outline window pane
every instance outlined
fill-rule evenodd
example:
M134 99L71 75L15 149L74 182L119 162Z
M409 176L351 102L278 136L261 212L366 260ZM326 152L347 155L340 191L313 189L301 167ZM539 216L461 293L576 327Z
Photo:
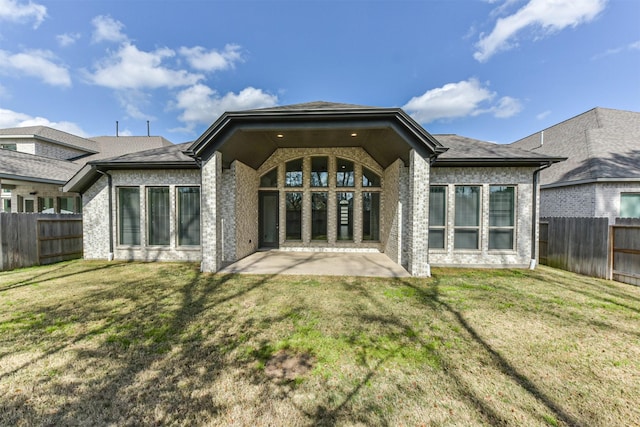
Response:
M513 249L513 229L492 229L489 233L489 249Z
M147 218L149 234L148 245L169 245L170 237L170 223L169 216L170 212L169 199L169 187L155 187L148 189L148 205Z
M455 203L455 226L479 226L480 210L480 187L476 186L456 186Z
M490 201L489 224L491 226L509 227L514 225L514 187L500 186L490 186Z
M54 206L54 198L52 197L39 197L38 200L38 212L43 213L51 213L51 214L55 213Z
M71 214L75 212L75 197L59 197L58 200L58 209L60 213L65 214Z
M454 236L454 249L478 249L478 230L460 229L456 229Z
M200 189L197 187L178 187L178 245L200 245Z
M312 225L311 240L327 240L327 206L328 194L323 192L324 193L312 193Z
M290 187L298 187L302 186L303 182L303 174L302 170L303 164L303 159L296 159L286 163L286 167L285 186Z
M431 186L429 196L429 226L444 226L446 219L446 187L442 186Z
M640 194L626 193L621 194L620 213L620 218L640 218Z
M353 193L343 192L345 193L337 193L337 220L338 224L337 231L337 240L353 240Z
M380 176L368 169L363 167L363 184L362 182L363 187L380 187L381 179L380 181Z
M120 188L118 191L119 228L119 243L125 245L140 245L140 193L139 188Z
M311 174L311 187L324 187L328 186L328 157L313 157L311 160L312 173Z
M274 188L277 187L277 168L275 168L263 175L260 180L260 187Z
M11 199L2 199L3 203L2 212L11 212Z
M354 170L354 166L353 162L343 159L337 158L337 176L336 187L352 187L355 185Z
M380 211L380 193L365 192L363 195L363 240L368 240L379 241L379 233L380 227L379 223Z
M429 249L444 249L445 245L445 229L429 229Z
M302 193L298 192L293 193L286 193L286 240L301 240L302 220Z

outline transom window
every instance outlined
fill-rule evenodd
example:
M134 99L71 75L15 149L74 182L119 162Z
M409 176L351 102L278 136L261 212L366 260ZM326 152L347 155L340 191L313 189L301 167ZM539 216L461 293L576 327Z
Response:
M311 187L328 187L328 157L312 157L311 162Z
M275 168L270 171L264 174L260 179L260 187L267 188L276 188L278 185L278 168Z
M303 184L303 159L295 159L297 160L292 160L286 163L285 186L290 187L301 187Z
M381 183L381 181L380 176L375 173L367 168L363 167L362 169L363 173L362 187L380 187Z
M353 162L342 158L337 158L336 165L336 187L352 187L355 185L354 164Z

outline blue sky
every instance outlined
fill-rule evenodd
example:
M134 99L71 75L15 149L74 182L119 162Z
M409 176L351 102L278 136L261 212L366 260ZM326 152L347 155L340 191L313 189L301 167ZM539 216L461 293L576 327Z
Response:
M403 108L432 133L451 133L506 144L598 106L640 112L640 0L615 0L293 1L90 1L0 0L0 128L41 124L85 136L114 135L117 119L121 135L146 135L148 119L152 135L161 135L176 143L196 139L222 112L322 100L372 106Z

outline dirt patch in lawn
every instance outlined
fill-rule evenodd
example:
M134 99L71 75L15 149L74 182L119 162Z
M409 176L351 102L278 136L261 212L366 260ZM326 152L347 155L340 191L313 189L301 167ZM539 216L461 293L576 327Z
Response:
M314 357L307 353L296 354L285 350L280 350L271 357L265 364L265 374L270 378L278 380L294 380L304 375L313 368L315 361Z

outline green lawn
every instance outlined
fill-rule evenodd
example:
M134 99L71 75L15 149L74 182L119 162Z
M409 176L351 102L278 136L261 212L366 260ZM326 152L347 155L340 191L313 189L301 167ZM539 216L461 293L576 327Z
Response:
M534 271L435 269L432 279L381 279L346 277L207 275L191 264L74 262L0 273L0 425L418 425L566 425L607 426L640 424L640 288L546 268Z

